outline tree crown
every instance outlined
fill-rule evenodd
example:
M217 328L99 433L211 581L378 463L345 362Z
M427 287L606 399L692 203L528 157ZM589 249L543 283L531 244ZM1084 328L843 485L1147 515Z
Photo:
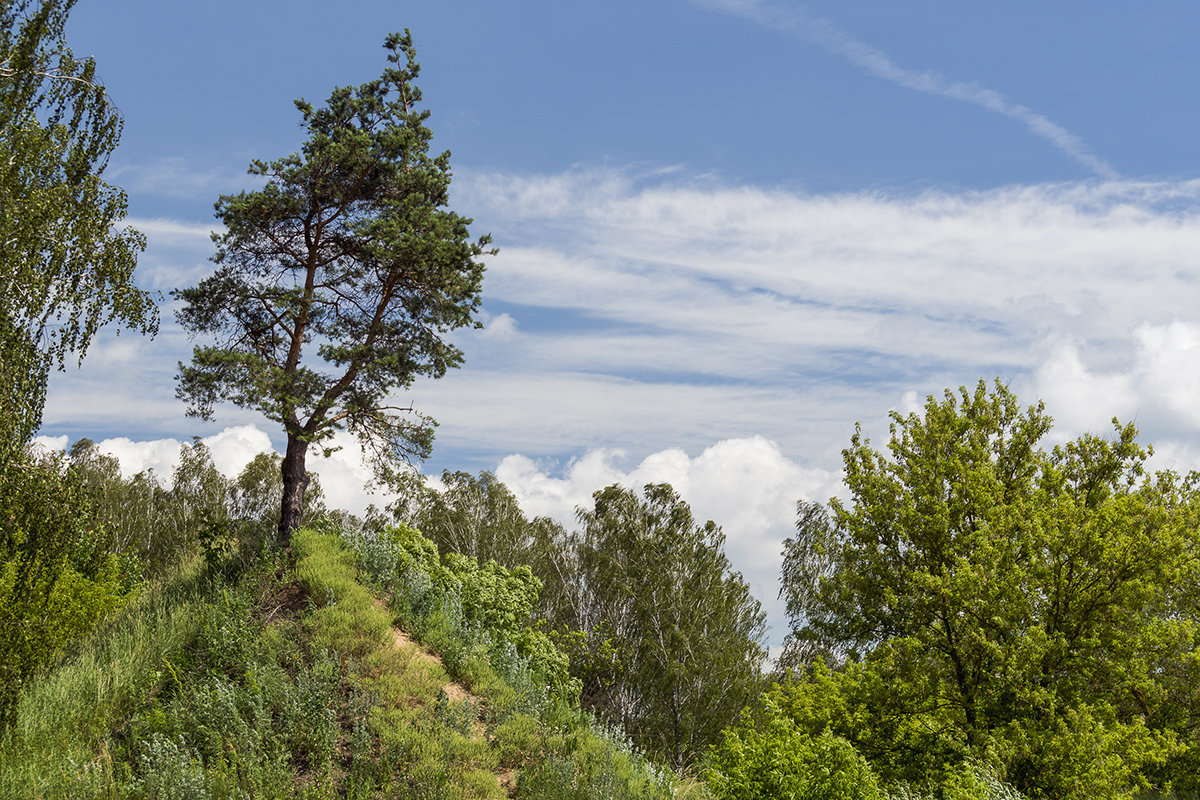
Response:
M388 403L391 391L409 387L417 376L437 378L461 364L463 352L445 337L452 329L479 324L475 319L489 237L469 240L469 220L447 209L450 180L449 153L430 154L432 135L415 81L420 69L409 33L387 36L388 66L379 78L357 87L336 87L323 107L296 100L307 137L300 151L272 162L254 161L249 172L268 178L265 188L220 197L215 212L226 228L214 236L216 272L196 286L176 292L185 304L178 319L190 333L216 335L217 345L195 347L192 365L181 365L178 395L190 403L190 412L207 418L222 399L259 411L283 425L289 436L308 442L320 442L346 427L375 448L381 467L429 454L433 421Z

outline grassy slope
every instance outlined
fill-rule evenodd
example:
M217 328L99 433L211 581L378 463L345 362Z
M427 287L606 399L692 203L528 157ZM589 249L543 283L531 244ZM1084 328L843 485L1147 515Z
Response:
M169 583L145 589L141 597L29 687L22 699L19 723L0 749L0 797L206 798L345 797L495 798L511 795L542 798L703 797L703 789L659 770L632 752L620 736L597 726L570 703L554 697L501 636L465 623L453 597L441 597L424 582L418 604L410 591L420 574L373 587L355 564L363 562L336 535L306 532L296 535L293 561L276 554L233 576L207 571L198 563L182 569ZM445 656L445 665L395 634L396 617Z

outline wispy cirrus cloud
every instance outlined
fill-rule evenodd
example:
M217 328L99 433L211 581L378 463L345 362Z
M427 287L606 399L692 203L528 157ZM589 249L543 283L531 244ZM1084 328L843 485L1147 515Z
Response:
M696 5L740 17L821 47L830 53L842 58L871 75L907 89L967 103L1020 122L1033 134L1043 139L1090 172L1104 179L1116 179L1120 175L1107 161L1094 153L1080 137L1036 110L1008 99L1000 93L974 82L953 80L935 71L909 69L899 65L880 49L855 39L825 19L807 15L796 9L766 0L692 0Z
M464 337L468 369L414 388L418 404L443 421L438 440L456 452L470 452L503 432L514 450L542 457L592 447L684 446L693 452L717 439L763 434L812 463L831 469L856 419L877 433L886 431L886 414L909 390L920 396L992 376L1017 382L1052 362L1060 342L1079 342L1089 375L1131 368L1151 352L1131 335L1140 326L1194 321L1200 297L1193 256L1200 247L1200 182L1090 182L1005 187L984 191L866 192L814 194L620 170L584 170L546 175L465 174L459 178L459 199L485 226L505 232L502 252L490 265L485 290L490 310L511 316L503 337ZM1179 427L1159 430L1161 436L1194 436L1194 430ZM488 397L487 414L478 414L478 397Z

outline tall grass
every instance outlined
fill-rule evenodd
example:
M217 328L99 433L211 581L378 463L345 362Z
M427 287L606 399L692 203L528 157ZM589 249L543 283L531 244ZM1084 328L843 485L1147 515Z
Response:
M135 705L161 681L163 664L178 658L184 645L195 636L199 623L198 610L207 592L199 559L194 559L173 576L149 587L83 642L76 644L56 668L30 680L19 702L17 723L8 731L0 751L0 797L71 797L108 791L116 777L110 736L131 713Z

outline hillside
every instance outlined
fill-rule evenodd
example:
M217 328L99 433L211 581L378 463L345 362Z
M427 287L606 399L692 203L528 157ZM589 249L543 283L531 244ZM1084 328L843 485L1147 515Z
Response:
M572 701L564 662L536 633L482 622L498 606L461 601L465 592L479 598L482 586L441 566L430 543L413 530L399 528L388 538L351 537L359 552L333 531L297 533L291 556L270 553L243 565L233 558L217 570L196 561L143 594L24 691L16 727L0 755L0 796L60 798L414 797L428 798L573 797L704 797L704 791L634 754L618 733L596 725ZM389 565L390 578L356 565Z

